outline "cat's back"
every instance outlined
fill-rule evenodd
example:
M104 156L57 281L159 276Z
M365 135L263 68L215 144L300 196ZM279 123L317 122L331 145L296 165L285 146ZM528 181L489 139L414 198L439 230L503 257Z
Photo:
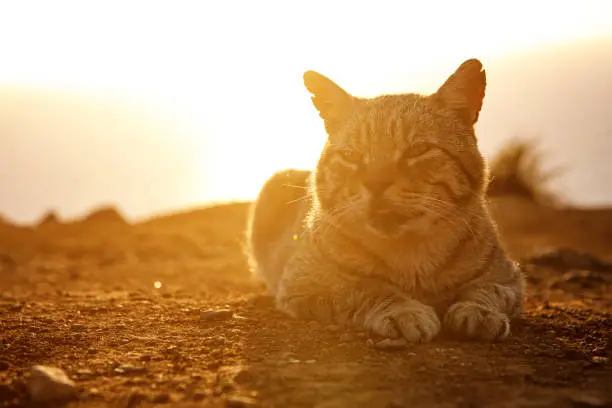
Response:
M247 252L252 273L257 274L265 280L270 291L274 293L293 244L293 237L301 228L305 216L309 209L308 181L310 176L310 171L292 169L288 169L276 173L266 181L250 210L246 239Z

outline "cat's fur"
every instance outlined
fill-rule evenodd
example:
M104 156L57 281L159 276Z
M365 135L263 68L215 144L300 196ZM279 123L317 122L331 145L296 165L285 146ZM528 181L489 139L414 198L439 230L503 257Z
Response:
M443 328L468 337L490 340L506 337L510 331L509 318L521 312L523 297L523 278L518 266L507 257L499 242L495 226L487 211L485 200L488 169L477 145L474 129L483 102L486 80L480 61L472 59L464 62L433 95L414 94L384 95L370 99L354 97L323 75L310 71L304 74L305 87L314 95L312 99L324 122L329 137L314 172L288 170L278 173L266 182L252 208L247 233L248 253L253 270L265 280L278 308L294 317L350 326L390 338L403 337L410 341L429 341Z

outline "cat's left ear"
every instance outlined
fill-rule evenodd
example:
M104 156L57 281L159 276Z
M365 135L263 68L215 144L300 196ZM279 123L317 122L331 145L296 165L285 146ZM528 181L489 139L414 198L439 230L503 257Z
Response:
M328 133L333 132L340 124L349 112L354 102L355 98L327 77L315 71L308 71L303 74L304 85L313 96L311 98L314 105L319 112L321 117L324 121Z
M484 98L486 85L486 75L481 62L476 59L469 59L460 65L459 67L438 90L435 95L443 105L456 111L465 123L471 126L477 122Z

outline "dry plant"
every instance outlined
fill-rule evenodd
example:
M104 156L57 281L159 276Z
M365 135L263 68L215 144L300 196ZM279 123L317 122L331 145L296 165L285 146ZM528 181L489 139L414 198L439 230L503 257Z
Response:
M528 199L543 205L557 205L561 203L559 197L549 189L549 183L552 178L557 177L559 173L558 169L545 171L543 167L543 156L537 147L537 143L531 139L512 139L502 147L498 153L489 161L490 179L487 193L489 197L516 196Z

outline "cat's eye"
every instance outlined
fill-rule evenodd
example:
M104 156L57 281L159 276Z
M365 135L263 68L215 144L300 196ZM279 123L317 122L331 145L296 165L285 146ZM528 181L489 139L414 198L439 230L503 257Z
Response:
M435 146L428 144L416 144L407 149L402 155L399 162L401 167L408 167L420 161L429 157L434 155Z
M435 146L428 144L416 144L407 149L403 154L402 157L403 160L410 160L417 159L434 150Z
M414 145L407 149L403 156L406 158L417 158L427 153L435 147L429 144L420 143L422 144L418 144Z
M350 164L357 164L361 163L362 159L362 155L358 152L354 150L350 149L338 149L337 153L341 160L342 160Z

